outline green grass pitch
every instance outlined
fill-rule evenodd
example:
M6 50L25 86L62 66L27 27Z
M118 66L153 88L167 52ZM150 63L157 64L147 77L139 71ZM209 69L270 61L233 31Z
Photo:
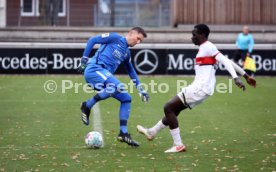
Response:
M179 115L179 120L182 139L187 148L186 152L174 154L164 154L165 150L172 146L172 140L168 129L163 129L152 142L147 141L143 136L136 131L136 125L141 124L147 127L151 126L163 117L163 105L177 93L176 86L176 80L184 80L190 83L193 78L184 76L141 77L142 83L149 83L153 81L160 84L165 82L169 87L169 91L165 93L150 93L150 102L146 103L141 102L136 90L131 94L133 98L131 114L129 121L129 131L134 139L142 145L138 148L132 148L116 140L119 130L119 122L118 118L119 104L116 100L110 99L100 102L101 115L105 147L97 150L87 149L84 142L84 137L89 131L93 130L93 126L84 126L80 119L80 102L91 97L94 93L84 93L82 86L62 92L61 85L63 80L70 80L74 83L85 83L82 76L72 75L33 75L0 75L0 172L5 171L96 171L104 172L109 171L115 172L146 171L162 172L179 171L276 171L276 150L275 146L276 136L276 107L275 102L276 92L276 77L256 77L258 84L256 89L248 87L244 93L233 84L232 93L220 93L216 92L203 103L192 110L185 110ZM44 83L48 80L54 80L58 85L56 92L51 94L44 91ZM224 83L229 86L229 78L219 76L216 83ZM128 83L130 79L126 76L119 76L121 81Z

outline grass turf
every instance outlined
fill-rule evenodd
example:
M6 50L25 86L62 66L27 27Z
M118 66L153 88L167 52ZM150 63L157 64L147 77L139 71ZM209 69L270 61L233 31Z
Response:
M187 152L175 154L165 154L164 150L172 146L172 140L168 128L158 134L154 141L148 142L143 136L136 132L136 125L141 124L147 127L154 125L163 115L163 105L177 93L176 86L176 80L184 80L188 83L192 82L192 77L176 77L172 76L152 77L141 77L142 82L147 83L153 81L159 85L165 82L169 87L169 93L150 93L151 98L149 103L142 103L136 91L131 94L133 98L131 114L129 121L129 131L134 139L141 143L140 148L132 148L115 140L119 130L119 122L118 118L119 104L116 100L110 99L100 102L100 106L105 146L104 148L96 150L85 148L84 137L89 131L93 130L93 126L85 126L81 123L79 106L81 101L90 98L93 94L84 93L82 85L75 85L74 89L66 90L63 94L61 88L62 80L70 80L74 83L84 83L83 78L75 75L69 76L56 76L38 75L34 76L18 75L0 75L0 171L159 171L268 171L276 171L275 161L276 151L275 147L276 133L276 110L274 97L276 96L276 77L257 77L258 85L256 89L248 87L244 93L233 85L232 93L220 93L216 92L205 102L191 110L182 111L179 118L182 139L187 148ZM50 94L44 91L44 83L48 80L53 80L59 85L55 93ZM217 77L217 83L224 83L229 86L228 77ZM123 76L119 76L121 81L128 83L130 78Z

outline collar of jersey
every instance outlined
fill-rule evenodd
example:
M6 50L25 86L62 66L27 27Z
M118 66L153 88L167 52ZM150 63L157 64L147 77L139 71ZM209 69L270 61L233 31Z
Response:
M123 43L124 41L125 46L128 47L127 41L125 37L122 37L121 41L122 40Z

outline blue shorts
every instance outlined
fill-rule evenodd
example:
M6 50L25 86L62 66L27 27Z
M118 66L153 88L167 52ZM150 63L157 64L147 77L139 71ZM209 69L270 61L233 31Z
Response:
M84 77L86 81L93 89L98 90L102 90L100 89L104 88L105 81L110 77L113 77L113 75L107 70L103 68L97 68L97 69L90 71L92 70L85 70L84 75Z

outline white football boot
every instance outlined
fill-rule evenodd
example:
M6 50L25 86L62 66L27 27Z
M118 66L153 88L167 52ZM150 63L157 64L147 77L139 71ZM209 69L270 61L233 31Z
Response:
M184 152L186 150L186 146L184 145L175 145L173 146L169 149L164 152L166 153L171 153Z
M137 131L142 134L146 136L146 138L150 141L152 141L154 137L154 135L150 133L148 129L143 127L144 126L138 125L137 126Z

